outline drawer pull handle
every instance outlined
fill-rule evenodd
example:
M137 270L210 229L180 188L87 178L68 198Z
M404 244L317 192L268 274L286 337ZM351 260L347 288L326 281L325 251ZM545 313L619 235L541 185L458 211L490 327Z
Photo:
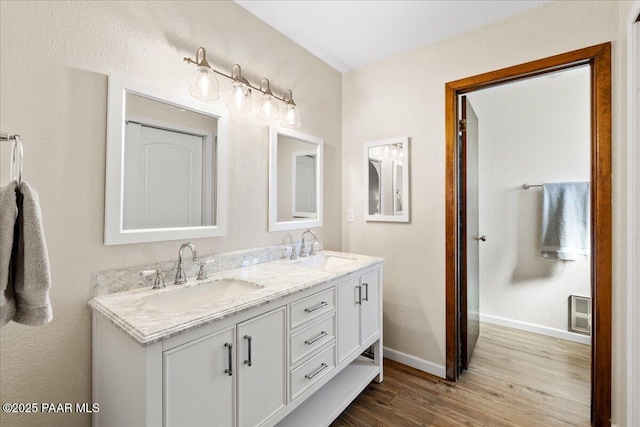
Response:
M228 351L228 369L224 369L226 370L224 372L230 376L234 375L233 374L232 367L232 344L230 343L225 343L225 347L227 347Z
M328 303L324 301L321 302L321 303L313 307L309 308L305 308L304 312L310 313L328 305Z
M245 339L248 341L248 359L244 360L244 364L247 364L249 367L252 366L252 336L248 335L245 335L244 338Z
M369 301L368 298L368 283L363 283L363 285L362 285L365 289L365 297L363 297L364 302L365 301Z
M362 304L362 287L360 286L356 286L356 287L358 291L358 301L357 299L356 304Z
M309 339L305 341L305 344L310 345L314 343L319 340L328 335L329 334L325 331L322 331L320 334L313 338Z
M305 378L310 380L313 378L325 369L329 367L329 365L325 363L322 363L320 368L317 369L317 370L310 374L305 375Z

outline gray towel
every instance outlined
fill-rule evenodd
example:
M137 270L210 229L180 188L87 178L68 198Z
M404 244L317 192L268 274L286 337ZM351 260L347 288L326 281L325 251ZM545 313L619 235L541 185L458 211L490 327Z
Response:
M0 327L9 322L14 318L16 311L16 304L13 287L13 273L11 270L11 265L14 242L14 229L16 225L17 212L16 191L17 186L15 181L12 181L8 184L0 188Z
M14 258L15 274L14 288L17 310L13 321L32 326L44 325L52 320L52 309L49 297L49 290L51 282L48 257L42 224L40 208L37 194L24 180L20 187L17 204L18 208L18 227L19 233L17 254L13 254Z
M584 259L588 256L589 222L589 182L567 182L565 183L543 184L542 237L541 253L542 257L551 259L572 260Z

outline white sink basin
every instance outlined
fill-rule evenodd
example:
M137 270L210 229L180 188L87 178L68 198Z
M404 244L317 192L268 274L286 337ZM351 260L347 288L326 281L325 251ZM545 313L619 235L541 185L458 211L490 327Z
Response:
M182 289L149 296L144 299L146 303L163 312L168 313L177 313L200 307L206 306L218 301L235 297L261 289L261 285L239 279L225 278L202 284L192 286Z
M349 264L355 260L354 258L345 257L334 255L330 255L318 254L320 255L315 255L295 261L295 266L308 269L321 270L329 269L343 266Z

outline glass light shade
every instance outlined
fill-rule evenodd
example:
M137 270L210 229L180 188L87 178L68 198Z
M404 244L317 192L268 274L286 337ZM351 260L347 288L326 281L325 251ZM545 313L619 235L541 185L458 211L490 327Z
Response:
M281 125L286 128L295 129L301 127L300 116L298 110L295 104L290 103L286 105L286 111L282 120Z
M219 84L214 72L210 68L203 66L198 66L190 88L190 93L193 97L204 100L216 100L220 97Z
M261 99L258 104L257 109L257 118L264 120L277 120L279 117L279 108L277 103L275 99L271 94L267 93Z
M227 109L234 111L247 112L251 110L251 97L250 92L246 84L238 81L234 81L232 87L232 91L227 104Z

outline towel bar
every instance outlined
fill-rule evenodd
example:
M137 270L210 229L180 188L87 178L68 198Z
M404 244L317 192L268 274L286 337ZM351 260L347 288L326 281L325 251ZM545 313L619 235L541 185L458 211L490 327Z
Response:
M540 184L526 184L526 182L523 186L524 189L527 190L533 187L541 187L544 185Z

